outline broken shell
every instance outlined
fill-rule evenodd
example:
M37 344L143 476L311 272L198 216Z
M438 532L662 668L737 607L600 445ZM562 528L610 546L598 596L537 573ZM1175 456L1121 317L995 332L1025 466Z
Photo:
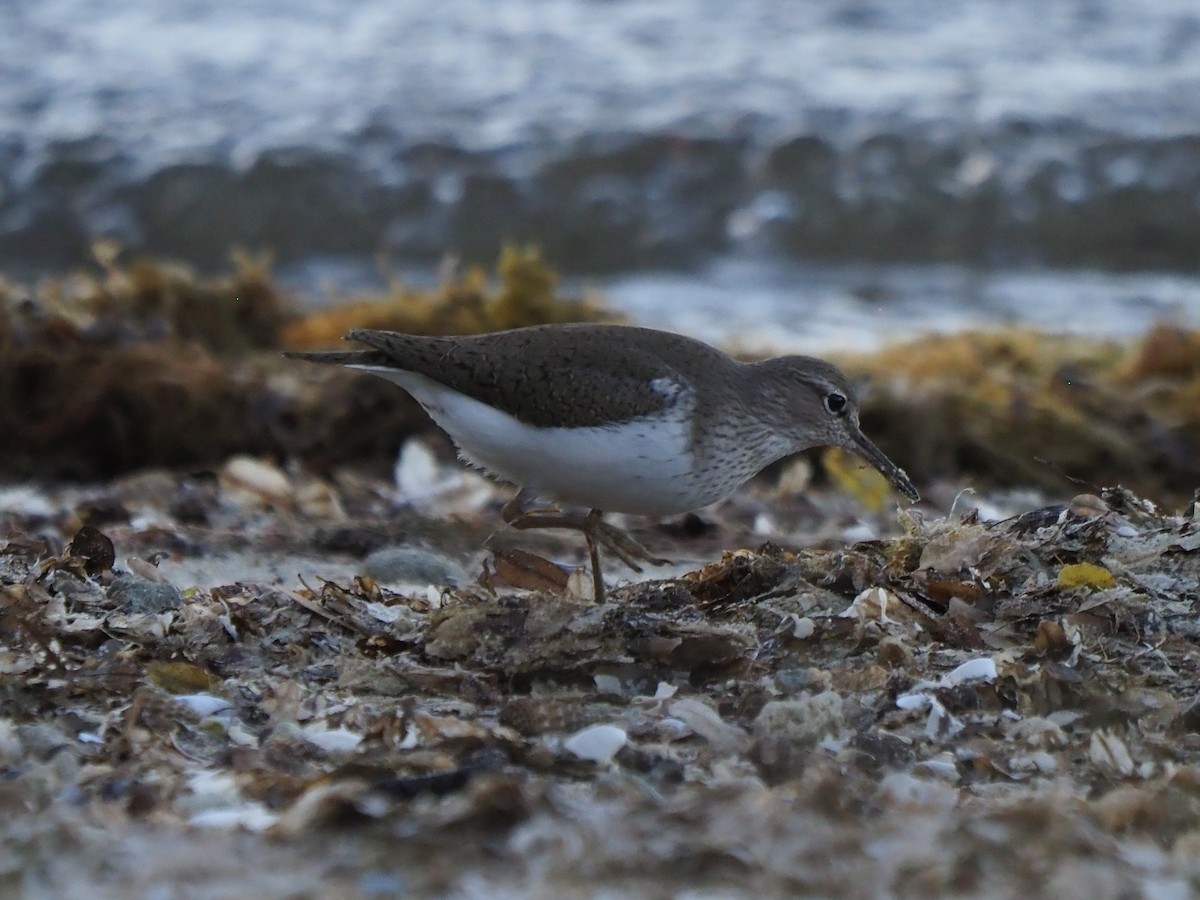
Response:
M226 462L218 476L218 483L227 499L239 506L252 508L258 506L287 506L292 504L292 485L286 474L271 463L248 456L235 456Z
M579 758L588 760L601 764L608 764L628 742L627 733L619 727L608 724L599 724L582 729L564 741L564 748Z

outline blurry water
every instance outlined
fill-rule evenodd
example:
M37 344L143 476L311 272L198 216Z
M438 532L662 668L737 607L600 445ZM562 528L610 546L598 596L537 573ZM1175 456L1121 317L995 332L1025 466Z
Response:
M1200 235L1200 8L1194 0L1041 2L1037 0L805 0L660 0L445 0L441 2L296 0L43 0L0 4L0 265L34 271L78 262L95 236L114 235L128 248L221 266L232 244L272 250L297 273L343 259L351 271L380 250L404 265L431 265L448 252L488 262L506 239L536 240L560 269L603 276L621 302L652 317L699 318L710 310L807 333L814 316L869 309L887 332L934 308L942 322L1027 316L1131 328L1173 307L1194 311ZM1113 273L1085 276L1046 274L1046 266Z
M990 125L1010 118L1043 124L1065 119L1134 138L1196 132L1200 75L1200 9L1193 0L1081 0L1049 4L1035 0L962 0L958 2L862 0L657 0L442 0L438 3L322 0L134 0L42 0L0 5L0 114L8 140L15 136L31 150L30 163L52 142L103 138L144 166L224 155L245 165L265 150L283 146L345 146L372 128L393 128L407 140L449 141L469 149L496 149L607 131L648 132L687 124L700 131L787 134L820 123L841 131L948 118Z
M978 272L955 267L813 268L788 264L772 265L725 260L708 268L701 276L656 273L625 276L602 286L608 302L643 324L671 329L757 353L858 351L931 333L1021 325L1052 333L1118 339L1143 332L1160 323L1200 329L1200 278L1173 274L1124 274L1045 270Z

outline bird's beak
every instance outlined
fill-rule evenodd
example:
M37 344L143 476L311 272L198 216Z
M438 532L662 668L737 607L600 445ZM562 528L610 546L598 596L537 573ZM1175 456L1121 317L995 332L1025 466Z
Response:
M920 498L919 493L905 472L891 460L862 433L856 426L851 432L855 450L882 474L886 477L893 486L912 501L917 502Z

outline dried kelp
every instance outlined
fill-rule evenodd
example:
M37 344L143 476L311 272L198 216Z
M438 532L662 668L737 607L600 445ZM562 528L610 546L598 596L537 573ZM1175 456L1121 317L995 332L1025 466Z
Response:
M617 587L603 606L582 598L572 566L547 568L510 551L521 587L497 578L495 562L429 569L431 558L462 553L413 521L384 539L426 545L418 573L459 571L457 583L381 582L354 572L367 545L328 542L345 512L362 513L372 502L356 481L323 484L333 501L305 507L309 476L243 465L209 491L138 478L110 484L104 494L64 491L5 514L28 535L0 549L0 667L4 670L0 744L7 802L20 808L0 830L18 865L0 870L0 884L19 885L28 870L61 889L73 876L46 874L45 835L102 885L168 884L179 875L170 835L212 849L234 828L267 836L261 858L354 893L366 877L417 892L464 893L473 885L522 894L601 888L635 893L700 885L735 894L801 892L861 896L1076 891L1112 896L1166 883L1188 893L1200 883L1192 849L1200 817L1200 749L1195 698L1200 692L1200 519L1167 513L1120 488L990 522L971 511L944 518L903 512L895 537L815 548L776 542L726 553L695 571ZM282 560L310 550L329 577L239 578L233 547ZM680 555L709 535L676 529L655 535ZM236 867L241 883L276 892L249 857ZM99 853L116 840L139 860L139 874ZM195 584L173 578L194 556L211 577ZM169 513L192 497L187 525ZM107 838L83 825L102 815Z

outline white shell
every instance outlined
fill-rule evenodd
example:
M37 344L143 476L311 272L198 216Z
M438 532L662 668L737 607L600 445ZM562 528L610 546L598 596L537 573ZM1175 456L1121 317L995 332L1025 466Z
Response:
M564 742L564 748L579 758L589 760L601 764L608 764L628 741L628 736L624 730L614 725L602 724L587 727L577 732Z

